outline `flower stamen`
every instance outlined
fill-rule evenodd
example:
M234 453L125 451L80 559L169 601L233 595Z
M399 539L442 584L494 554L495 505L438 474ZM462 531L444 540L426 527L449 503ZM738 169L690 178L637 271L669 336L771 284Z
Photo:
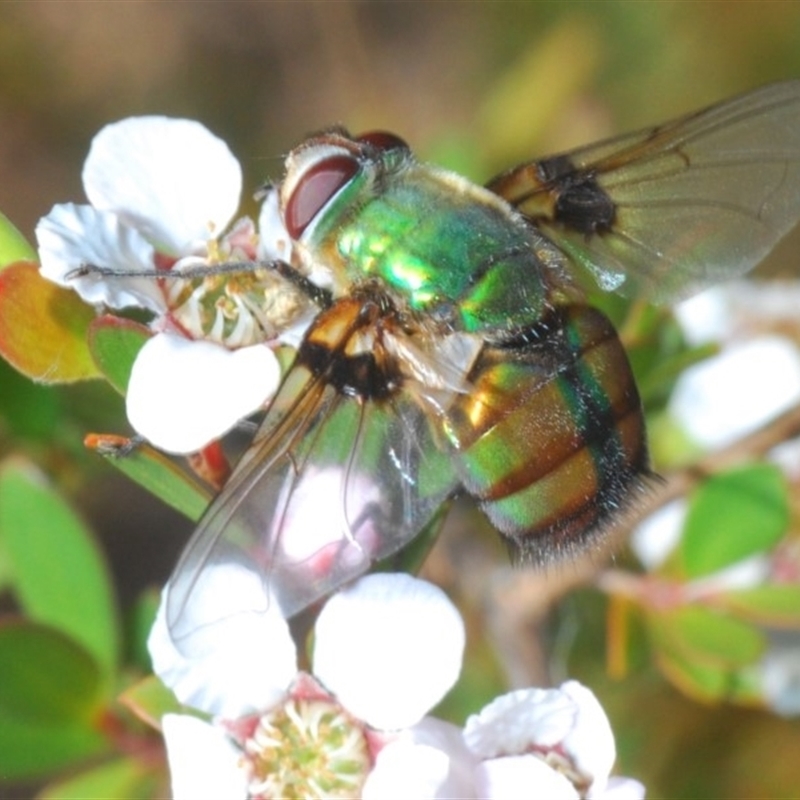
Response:
M364 729L337 704L330 700L290 698L282 705L259 719L253 732L244 743L243 765L249 774L249 795L256 800L272 798L358 798L371 765L370 751Z

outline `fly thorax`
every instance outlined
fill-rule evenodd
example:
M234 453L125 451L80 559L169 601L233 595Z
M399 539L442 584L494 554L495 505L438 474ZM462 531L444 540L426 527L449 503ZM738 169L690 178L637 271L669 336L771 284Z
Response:
M320 313L309 330L298 352L298 363L343 395L364 400L383 400L395 394L402 384L403 377L397 358L386 344L389 330L396 322L394 308L386 296L364 297L357 293L338 300L329 308Z

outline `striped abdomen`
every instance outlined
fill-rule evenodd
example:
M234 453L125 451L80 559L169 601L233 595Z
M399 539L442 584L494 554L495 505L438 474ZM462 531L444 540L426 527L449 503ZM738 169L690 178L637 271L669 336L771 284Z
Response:
M625 502L647 472L647 455L643 417L638 392L623 348L612 325L602 313L582 304L549 309L544 318L511 342L496 346L487 344L469 376L473 391L458 398L449 416L448 436L458 444L455 459L466 491L476 498L494 526L507 538L521 559L542 562L585 543Z

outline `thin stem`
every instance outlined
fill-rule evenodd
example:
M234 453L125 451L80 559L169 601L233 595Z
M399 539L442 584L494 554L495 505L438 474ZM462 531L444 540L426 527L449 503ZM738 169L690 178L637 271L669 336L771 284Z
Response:
M761 457L778 445L800 435L800 404L797 404L755 431L739 439L728 446L704 456L692 464L667 474L662 482L657 483L641 502L636 504L630 515L626 517L626 527L631 527L666 504L687 494L701 482L712 475L746 461Z

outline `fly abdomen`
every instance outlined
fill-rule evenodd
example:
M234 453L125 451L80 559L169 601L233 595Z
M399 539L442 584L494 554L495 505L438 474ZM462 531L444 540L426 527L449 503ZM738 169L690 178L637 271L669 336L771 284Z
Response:
M648 470L643 414L638 394L623 347L608 319L600 312L583 304L550 309L529 336L522 335L509 345L485 348L469 377L473 391L458 398L450 416L450 438L459 443L456 458L465 490L477 499L492 523L509 541L522 559L540 562L579 546L625 503Z

